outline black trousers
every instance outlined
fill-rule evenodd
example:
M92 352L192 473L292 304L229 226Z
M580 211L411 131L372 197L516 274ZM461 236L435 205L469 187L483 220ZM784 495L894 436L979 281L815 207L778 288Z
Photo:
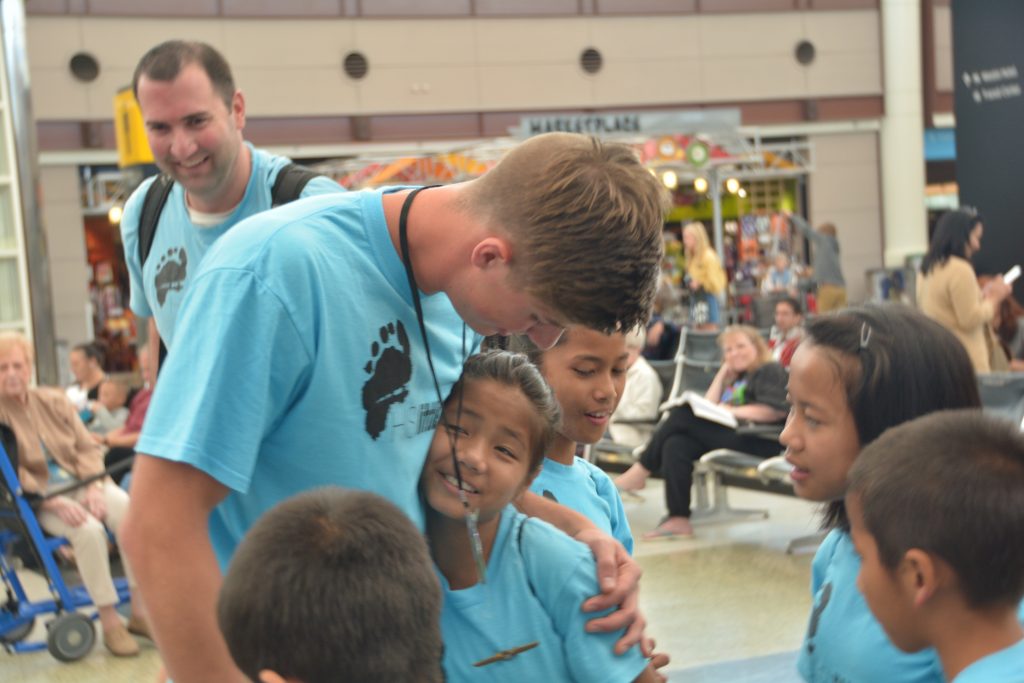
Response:
M665 482L665 496L669 516L689 517L694 464L707 452L720 448L729 448L765 458L777 455L783 450L777 442L760 437L740 435L733 429L695 416L689 406L681 406L672 410L653 435L640 459L640 463L653 473L660 473Z

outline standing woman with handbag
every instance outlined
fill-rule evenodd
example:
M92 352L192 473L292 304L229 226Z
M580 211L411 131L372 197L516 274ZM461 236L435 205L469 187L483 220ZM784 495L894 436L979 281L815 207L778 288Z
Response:
M686 260L686 272L685 283L691 292L690 303L690 325L697 328L718 328L721 320L719 304L719 296L724 292L726 285L726 274L716 252L711 247L703 224L696 222L685 225L683 231L683 238Z

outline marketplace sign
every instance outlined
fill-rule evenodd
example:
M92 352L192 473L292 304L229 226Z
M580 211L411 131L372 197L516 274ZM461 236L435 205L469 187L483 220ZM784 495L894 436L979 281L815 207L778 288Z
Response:
M669 134L689 134L734 131L741 125L741 117L739 108L709 109L644 112L619 112L538 116L520 118L520 125L510 131L513 135L524 138L551 132L567 132L598 136L649 136Z

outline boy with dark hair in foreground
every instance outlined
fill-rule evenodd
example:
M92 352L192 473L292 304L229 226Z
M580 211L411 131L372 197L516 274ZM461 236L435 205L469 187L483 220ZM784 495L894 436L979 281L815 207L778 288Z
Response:
M261 518L244 538L229 567L218 601L218 619L231 655L238 667L252 680L267 683L299 682L304 683L400 681L441 683L440 588L424 538L398 508L376 494L334 487L315 490L284 501Z
M851 470L846 503L854 544L863 561L857 583L873 613L895 645L908 653L935 647L947 680L957 683L1024 682L1024 631L1017 616L1024 589L1024 437L1014 425L987 417L975 409L934 413L891 429L863 450Z

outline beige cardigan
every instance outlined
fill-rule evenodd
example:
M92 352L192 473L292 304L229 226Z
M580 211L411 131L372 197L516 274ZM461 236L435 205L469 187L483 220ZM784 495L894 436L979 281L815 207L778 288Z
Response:
M951 331L962 342L977 373L990 372L990 350L986 340L986 329L994 315L994 305L983 298L973 267L966 259L951 255L946 263L933 267L930 273L922 276L918 285L918 304L923 313Z
M31 493L44 493L48 484L49 472L41 442L46 444L48 450L59 465L74 476L81 479L104 471L104 460L102 449L92 439L73 406L62 390L51 388L29 389L27 405L13 399L0 396L0 422L10 425L17 438L19 457L18 477L24 490Z

